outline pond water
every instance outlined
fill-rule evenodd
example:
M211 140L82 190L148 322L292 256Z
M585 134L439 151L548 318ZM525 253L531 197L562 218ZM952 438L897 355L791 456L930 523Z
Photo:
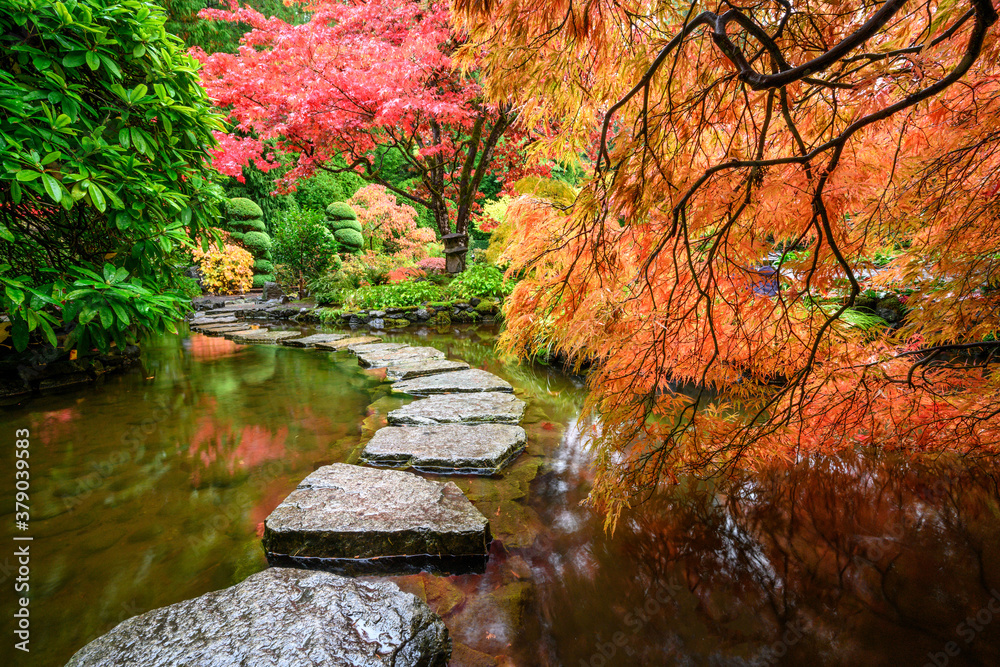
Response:
M590 485L587 427L576 422L584 392L582 381L545 367L501 364L492 354L495 330L471 328L387 335L389 340L421 341L508 379L529 406L524 423L529 447L500 479L454 478L490 522L495 539L486 573L445 576L422 574L392 577L401 587L422 597L445 619L456 645L453 665L1000 665L1000 469L966 462L828 461L751 475L722 485L690 482L623 515L613 536L604 533L602 518L581 504ZM31 432L31 654L14 650L13 446L3 447L0 514L3 665L60 666L78 649L129 616L231 585L267 566L259 543L263 520L313 468L337 461L356 462L363 444L405 398L390 396L378 372L362 371L350 355L268 346L238 346L222 339L188 334L159 338L144 345L143 366L88 390L46 397L0 413L6 443L23 427Z

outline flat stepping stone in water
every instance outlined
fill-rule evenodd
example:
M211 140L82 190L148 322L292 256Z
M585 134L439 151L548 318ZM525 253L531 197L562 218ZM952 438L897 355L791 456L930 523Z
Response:
M468 363L444 359L429 360L394 364L387 367L386 378L391 381L404 380L460 370L464 370L470 368Z
M479 369L468 369L459 371L416 378L397 382L392 385L392 392L420 395L460 393L496 392L512 392L514 388L510 384L501 378L487 371Z
M248 323L243 329L232 331L223 332L223 337L230 340L235 340L236 337L241 336L247 334L255 333L268 330L264 329L252 329Z
M380 667L415 665L446 667L451 651L451 640L444 622L422 600L388 581L363 581L323 572L286 568L268 568L234 586L151 611L122 622L106 634L86 645L71 658L67 667L93 667L113 665L136 667L163 667L167 665L186 665L202 667L253 667L353 665Z
M369 336L363 337L351 337L326 343L317 343L316 347L320 349L334 351L339 351L347 349L353 345L360 345L376 343L382 341L381 337Z
M218 334L236 331L242 331L247 330L248 325L244 322L237 322L239 323L212 325L207 325L190 328L194 331L209 334Z
M192 326L200 326L212 324L222 324L233 323L237 321L237 318L233 316L228 316L224 317L204 318L195 318L188 323Z
M373 352L386 352L411 347L407 344L403 343L360 343L346 346L351 353L358 354Z
M491 539L488 520L476 509L455 484L432 481L408 472L363 467L339 463L319 468L303 480L299 485L266 519L263 540L265 551L272 555L302 558L365 559L401 556L485 556Z
M297 347L313 347L320 343L330 343L347 337L347 334L314 334L306 337L279 341L282 345Z
M522 427L504 424L439 424L419 427L385 427L376 432L363 451L362 460L373 465L396 467L409 467L439 473L495 474L514 459L525 448L526 434Z
M357 353L360 365L369 368L380 368L405 363L438 359L444 359L445 354L441 351L431 347L407 347L395 350L382 352L361 352Z
M264 329L260 329L245 333L238 333L233 336L233 340L238 343L255 344L275 344L279 341L286 338L300 337L302 333L295 331L271 331Z
M522 418L525 408L525 403L510 393L489 392L481 393L437 395L425 399L419 400L392 411L387 416L389 425L429 425L437 423L493 423L518 424Z

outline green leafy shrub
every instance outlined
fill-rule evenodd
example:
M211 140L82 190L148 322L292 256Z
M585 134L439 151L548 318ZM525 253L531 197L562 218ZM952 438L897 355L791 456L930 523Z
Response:
M357 174L350 171L335 173L319 171L313 177L300 181L293 196L301 210L323 212L331 201L343 202L350 198L359 189L365 185L365 181ZM344 160L335 160L336 166L345 166Z
M269 274L274 274L274 266L272 262L262 259L256 259L253 264L254 273Z
M193 252L194 259L198 262L203 284L208 292L214 294L225 294L242 293L251 287L253 276L252 267L253 257L246 249L227 243L221 248L212 243L207 249L196 248Z
M253 231L264 232L266 233L267 229L266 225L263 220L256 219L250 220L242 221L242 225L246 232Z
M465 271L457 275L447 288L448 294L459 298L486 297L502 297L508 295L513 290L513 285L504 279L503 274L497 267L483 263L475 263L469 265Z
M273 282L275 277L271 274L254 274L252 281L252 286L255 288L262 288L266 282Z
M122 346L148 331L174 331L173 323L190 305L180 280L181 256L217 217L221 195L208 164L213 130L223 130L222 119L198 82L197 65L179 40L163 31L164 14L157 6L132 0L0 0L0 240L0 312L9 317L14 348L22 352L33 339L57 345L56 329L69 332L64 346L107 350L112 341Z
M391 284L360 287L344 299L343 303L346 308L363 309L372 309L399 308L411 306L418 306L426 302L438 300L442 295L441 286L425 281Z
M252 231L243 234L242 244L256 256L262 254L271 249L272 243L270 236L263 232Z
M279 274L281 284L288 286L298 283L300 279L311 281L319 277L329 269L336 270L340 268L341 262L338 253L338 245L332 234L324 224L322 212L312 211L292 211L278 218L275 224L272 249L278 264L286 267L293 281L289 283L285 274Z

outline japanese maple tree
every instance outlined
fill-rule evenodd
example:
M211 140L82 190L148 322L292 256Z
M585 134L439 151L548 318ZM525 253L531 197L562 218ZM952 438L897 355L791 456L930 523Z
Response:
M411 205L399 204L395 196L384 186L372 184L359 189L347 202L357 212L358 220L362 225L364 237L369 244L369 250L373 251L377 248L402 258L414 260L421 259L427 255L426 244L435 240L433 230L417 227L417 212Z
M234 6L233 10L204 10L201 16L251 25L237 54L202 55L205 87L218 104L228 109L236 131L222 140L214 165L225 173L239 177L242 165L252 160L264 170L274 165L267 146L296 156L296 163L283 179L286 187L320 169L334 171L351 169L402 197L429 208L450 252L449 269L454 272L464 268L464 240L482 181L495 155L516 156L509 148L518 142L509 130L514 117L509 104L487 104L474 74L457 70L451 56L462 40L450 27L448 3L389 0L346 2L319 0L303 4L313 14L307 24L290 25L249 8ZM389 149L403 157L419 186L413 188L397 187L384 177L382 159ZM346 167L335 167L338 155L346 161Z
M1000 62L995 9L990 0L765 1L668 3L550 0L458 0L458 14L470 35L465 55L479 64L491 99L517 104L524 122L562 121L544 149L554 155L590 148L594 159L590 181L568 212L520 199L510 207L512 269L526 276L509 301L504 345L518 354L548 346L578 362L595 361L588 407L598 424L599 471L593 496L614 514L632 496L685 473L718 474L735 465L752 465L870 446L909 452L950 450L994 454L1000 439L1000 377L994 364L1000 345ZM859 327L859 298L868 291L906 293L906 318L894 326ZM773 262L777 285L766 285L758 269ZM876 270L871 259L884 252L892 261Z

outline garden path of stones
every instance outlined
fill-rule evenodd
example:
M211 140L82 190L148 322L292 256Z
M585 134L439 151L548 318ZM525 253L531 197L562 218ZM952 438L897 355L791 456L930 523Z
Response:
M322 466L302 480L266 519L262 543L271 563L309 568L323 563L352 564L346 570L366 574L408 563L457 562L485 564L491 539L490 524L453 482L429 480L405 469L445 475L496 475L526 448L525 430L519 426L526 407L503 378L449 358L435 348L383 342L376 336L350 337L345 334L302 335L293 331L270 330L238 320L245 306L220 308L190 320L191 331L227 338L242 344L273 344L354 354L363 368L384 369L394 392L418 399L388 414L389 425L377 431L360 454L364 466L339 463ZM421 599L402 592L392 582L379 582L379 595L341 593L367 584L325 572L274 567L235 586L130 619L85 647L71 660L70 665L97 665L113 656L121 661L121 646L127 645L135 665L158 665L148 645L155 640L173 664L194 664L221 648L225 658L216 664L275 665L305 658L293 652L310 619L331 628L331 638L301 637L302 642L323 644L322 661L303 660L301 664L446 665L452 646L443 622ZM375 644L358 640L356 618L390 618L390 627ZM304 609L286 600L295 587L324 587L323 602ZM249 628L270 634L292 653L283 656L260 652ZM188 621L145 641L133 638L152 635L150 628L163 628L163 617L184 616ZM218 618L219 595L244 603ZM273 618L260 623L261 606L268 607ZM410 651L406 660L398 661L400 648Z

